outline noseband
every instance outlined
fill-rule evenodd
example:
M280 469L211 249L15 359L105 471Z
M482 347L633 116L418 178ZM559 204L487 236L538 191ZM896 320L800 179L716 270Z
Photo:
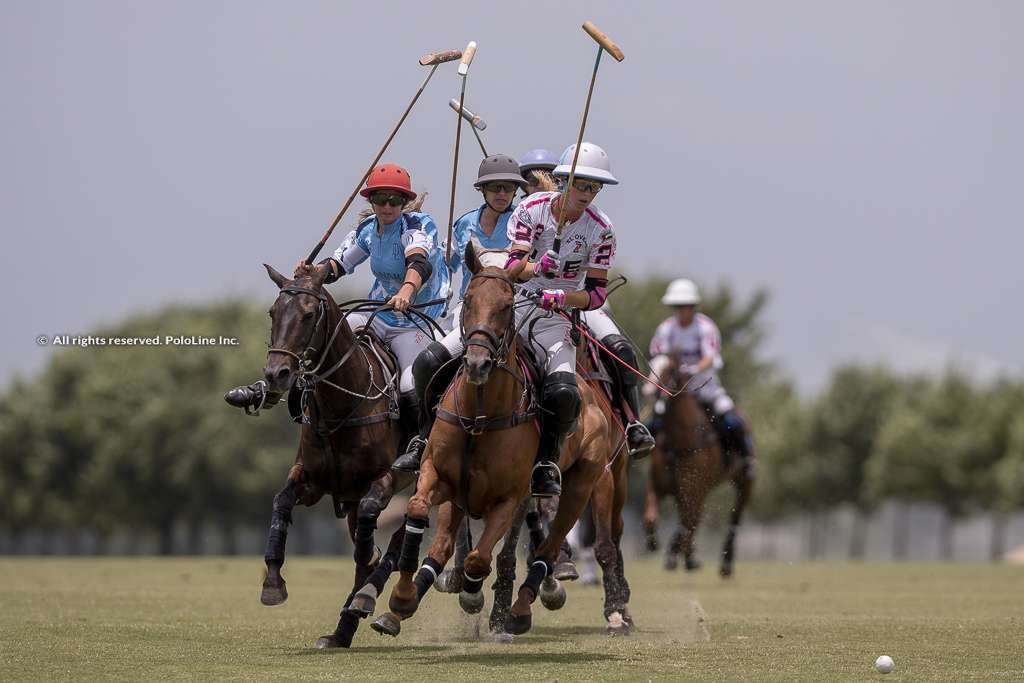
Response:
M310 339L310 344L300 355L288 349L275 347L269 347L268 352L273 353L280 353L292 356L298 360L301 370L306 366L312 365L312 357L319 350L312 345L321 323L326 316L327 297L323 292L307 288L294 286L281 287L281 293L294 294L306 294L318 298L317 317Z

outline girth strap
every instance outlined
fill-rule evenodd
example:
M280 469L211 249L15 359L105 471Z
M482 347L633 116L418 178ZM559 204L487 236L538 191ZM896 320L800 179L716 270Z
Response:
M469 434L478 435L484 432L508 429L532 421L538 413L534 410L529 410L525 412L512 414L501 417L488 418L484 416L468 417L454 413L442 407L437 407L437 418L443 421L460 427Z

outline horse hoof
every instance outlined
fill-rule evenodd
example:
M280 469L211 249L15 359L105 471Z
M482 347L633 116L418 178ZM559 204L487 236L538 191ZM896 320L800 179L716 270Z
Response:
M353 598L347 610L356 614L361 618L366 618L374 613L376 601L374 596L367 592L359 591Z
M698 559L691 557L687 557L685 560L685 567L686 571L695 571L701 568L702 564Z
M485 602L485 598L481 589L473 594L462 590L459 594L459 603L464 612L471 615L479 613L483 609Z
M344 647L339 641L335 635L335 634L323 635L316 641L315 648L318 649L330 649Z
M645 542L645 547L648 552L654 553L659 549L659 545L658 541L656 537L648 537Z
M521 616L510 615L506 621L505 626L506 633L514 635L521 635L527 633L532 626L532 614L529 613Z
M402 599L396 596L394 590L389 600L389 610L396 615L404 619L410 617L416 612L418 605L418 599L414 597L408 600Z
M625 620L620 612L613 612L607 619L606 631L609 635L616 636L629 635L631 628L629 624Z
M677 569L678 565L678 557L674 554L670 554L666 556L664 563L664 567L666 570L673 571Z
M625 622L631 629L635 629L635 623L633 617L626 606L622 611L622 617Z
M371 623L371 628L378 633L382 635L388 635L393 637L397 637L401 630L401 620L395 615L389 612L383 614Z
M574 581L580 578L576 565L571 561L566 560L557 563L554 568L551 576L558 581Z
M543 580L539 596L543 606L547 609L552 611L560 609L563 607L566 601L566 592L564 587L555 579L548 577Z
M453 571L450 569L445 569L435 577L434 584L435 590L442 593L447 593L451 592L449 589Z
M731 563L729 564L724 564L720 567L720 571L719 571L721 578L730 578L733 573L733 567Z
M503 644L508 644L513 642L514 638L515 637L511 634L503 631L493 632L492 637L495 642Z
M288 597L285 580L282 577L279 584L274 583L268 579L264 579L260 600L263 605L270 606L280 605L286 601Z

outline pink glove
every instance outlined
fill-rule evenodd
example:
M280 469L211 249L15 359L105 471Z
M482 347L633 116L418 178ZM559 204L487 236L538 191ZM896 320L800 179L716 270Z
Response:
M545 310L556 310L565 307L566 293L562 290L542 290L542 296L541 307Z
M552 250L548 250L541 258L538 264L538 268L541 274L548 278L552 278L556 275L560 265L556 253Z

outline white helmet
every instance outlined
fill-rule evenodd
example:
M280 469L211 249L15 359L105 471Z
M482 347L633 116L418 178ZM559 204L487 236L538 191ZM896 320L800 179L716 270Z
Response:
M661 300L662 304L670 306L676 306L695 305L700 303L701 299L699 291L695 283L689 279L681 278L672 281L669 285Z
M582 179L595 180L608 185L618 184L618 180L611 174L609 157L602 147L585 141L582 144L576 168L575 176ZM576 149L576 145L572 145L563 152L559 160L559 165L551 172L554 176L567 178L570 174L574 154Z

